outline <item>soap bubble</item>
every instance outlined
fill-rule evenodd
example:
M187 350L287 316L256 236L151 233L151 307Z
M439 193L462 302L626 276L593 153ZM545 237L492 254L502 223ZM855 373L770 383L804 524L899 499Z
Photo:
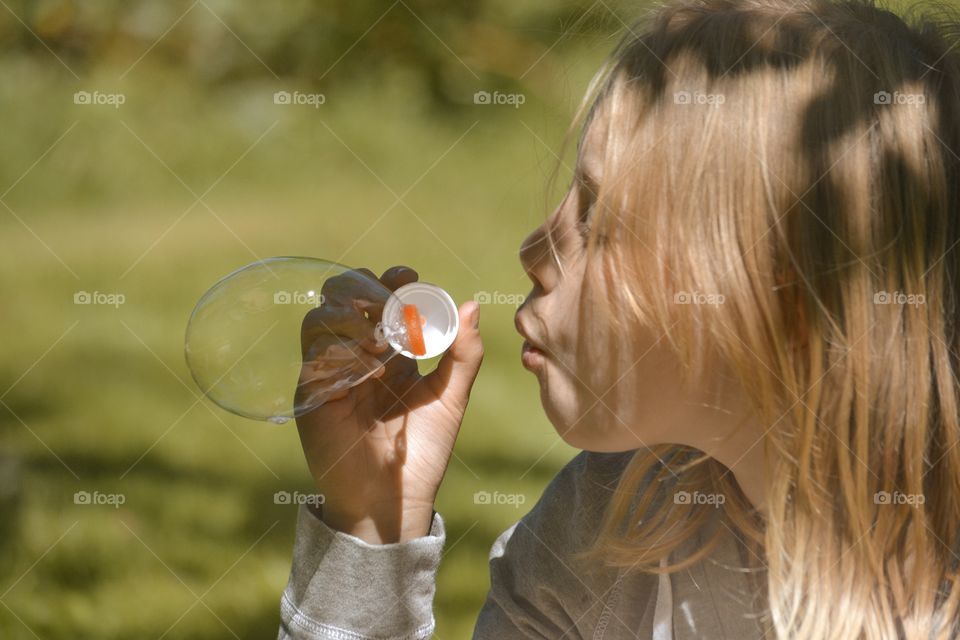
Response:
M315 258L279 257L256 262L227 275L206 292L195 307L187 326L185 352L188 368L201 391L216 404L240 416L281 424L316 408L335 395L366 380L398 353L415 359L437 356L450 346L459 326L455 304L446 292L430 284L415 282L392 292L369 273ZM420 320L419 328L409 324L414 317Z

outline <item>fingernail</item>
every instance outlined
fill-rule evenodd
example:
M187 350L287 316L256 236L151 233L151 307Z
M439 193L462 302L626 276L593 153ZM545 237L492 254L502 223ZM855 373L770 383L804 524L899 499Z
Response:
M472 308L469 313L469 319L474 329L479 329L479 303L473 300Z

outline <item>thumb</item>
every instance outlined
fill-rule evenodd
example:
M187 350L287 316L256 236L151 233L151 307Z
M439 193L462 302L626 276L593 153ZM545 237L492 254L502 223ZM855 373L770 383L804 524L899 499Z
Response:
M468 301L459 307L460 328L454 342L438 364L437 368L426 377L430 387L445 406L461 414L465 411L472 387L478 373L483 357L484 351L479 329L479 304L475 301Z

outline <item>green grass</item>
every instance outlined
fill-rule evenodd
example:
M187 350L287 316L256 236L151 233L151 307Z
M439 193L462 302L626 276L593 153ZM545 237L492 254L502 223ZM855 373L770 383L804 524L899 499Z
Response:
M182 356L184 325L197 298L220 276L259 257L306 254L379 270L406 263L462 301L482 291L522 294L530 289L516 258L519 243L540 222L556 195L543 193L561 135L590 75L613 42L574 38L558 47L525 80L526 103L519 109L471 106L472 91L499 88L462 79L464 107L440 113L408 77L357 78L355 86L326 88L327 102L318 110L273 105L273 91L299 89L265 74L259 79L202 87L152 53L121 79L140 50L74 78L37 43L29 54L9 51L0 60L0 109L5 127L0 142L0 227L5 241L0 257L0 329L5 337L0 386L0 637L14 639L264 638L276 635L280 595L290 568L295 508L273 503L277 490L312 490L294 428L245 421L197 399ZM520 368L511 307L485 306L480 314L487 355L437 507L447 519L449 551L440 570L436 607L439 639L467 638L488 587L487 552L495 536L528 510L557 469L573 455L542 415L535 379ZM71 97L77 90L123 91L127 101L120 109L75 106ZM118 308L73 305L75 291L122 292L127 302ZM528 499L523 507L474 505L475 491L519 493ZM124 505L76 505L76 491L123 494Z
M458 114L438 114L405 96L402 82L331 97L322 111L284 109L271 104L272 85L212 90L183 85L157 68L154 82L118 85L129 97L121 110L76 107L70 98L77 84L56 68L28 69L22 61L6 61L5 72L21 81L19 93L3 89L17 107L1 146L9 210L0 211L5 248L0 257L0 289L6 293L0 326L7 337L0 375L0 458L2 518L0 537L0 638L270 638L276 633L280 595L289 573L295 508L273 503L276 490L310 491L311 484L294 429L240 420L197 398L182 356L184 325L196 299L220 276L261 256L312 255L380 271L393 264L408 264L463 302L482 290L524 294L530 289L516 258L519 243L546 214L544 181L556 160L527 127L555 147L592 64L572 67L553 100L532 99L521 109L466 108ZM439 639L468 637L487 588L487 552L495 536L530 508L552 475L573 454L543 417L535 378L521 369L512 307L488 305L481 312L487 355L437 507L447 519L449 552L440 571L436 608ZM80 291L121 292L127 300L120 308L74 305L73 294ZM482 490L524 494L524 507L475 505L472 494ZM76 491L123 494L122 506L73 504ZM404 202L379 218L414 183ZM203 205L189 206L215 182Z

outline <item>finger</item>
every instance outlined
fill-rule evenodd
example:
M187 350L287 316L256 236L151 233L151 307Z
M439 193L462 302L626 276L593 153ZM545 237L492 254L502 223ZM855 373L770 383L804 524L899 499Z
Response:
M297 385L297 406L303 409L309 406L312 410L323 404L346 398L352 390L363 383L358 382L342 389L334 390L333 388L344 371L343 369L338 370L336 377L331 379L323 373L319 374L315 367L310 364L305 364L301 372L300 379ZM364 381L382 378L386 371L386 365L373 360L357 367L357 373Z
M332 305L324 305L309 311L305 316L301 328L301 346L305 353L316 341L326 338L332 338L347 343L352 339L362 343L366 347L376 345L375 327L376 323L371 319L365 318L362 312L352 305L349 309Z
M353 305L359 314L374 323L379 322L382 318L383 309L385 305L381 302L373 302L366 300L354 300Z
M417 281L419 276L417 272L411 268L404 266L395 266L386 270L383 274L380 279L383 284L392 291L406 284Z
M437 368L426 377L432 389L446 406L461 413L465 410L472 388L482 362L484 350L479 330L479 304L474 301L468 301L459 308L460 328L454 342L438 364Z
M348 391L365 378L382 376L384 372L384 365L381 359L364 351L359 343L345 342L337 336L326 335L315 341L305 353L295 395L295 402L298 412L313 410L323 404L345 398Z
M328 397L326 401L328 403L343 399L350 393L350 389L345 389L341 391Z
M298 400L298 406L317 406L357 384L361 379L382 377L385 368L381 361L371 356L340 345L333 344L327 346L323 353L310 361L304 362L298 382L297 397L305 400ZM351 385L349 379L356 380Z
M348 369L365 374L379 369L383 363L381 359L361 349L359 345L348 343L327 343L322 351L317 351L310 363L317 375L323 375L331 372L335 374Z
M411 282L415 282L418 278L417 272L410 268L405 266L395 266L386 270L379 280L391 291ZM354 300L354 306L358 311L372 322L376 323L381 321L385 301Z
M324 303L337 304L342 304L347 301L355 299L364 299L383 302L387 295L376 275L371 270L363 268L346 271L326 280L321 287L321 295Z
M357 268L353 270L359 272L375 280L377 277L373 271L368 268Z
M328 389L313 387L308 387L298 391L303 399L298 402L296 409L297 414L303 414L314 410L325 404L333 401L340 400L348 396L351 388L342 389L332 392Z

